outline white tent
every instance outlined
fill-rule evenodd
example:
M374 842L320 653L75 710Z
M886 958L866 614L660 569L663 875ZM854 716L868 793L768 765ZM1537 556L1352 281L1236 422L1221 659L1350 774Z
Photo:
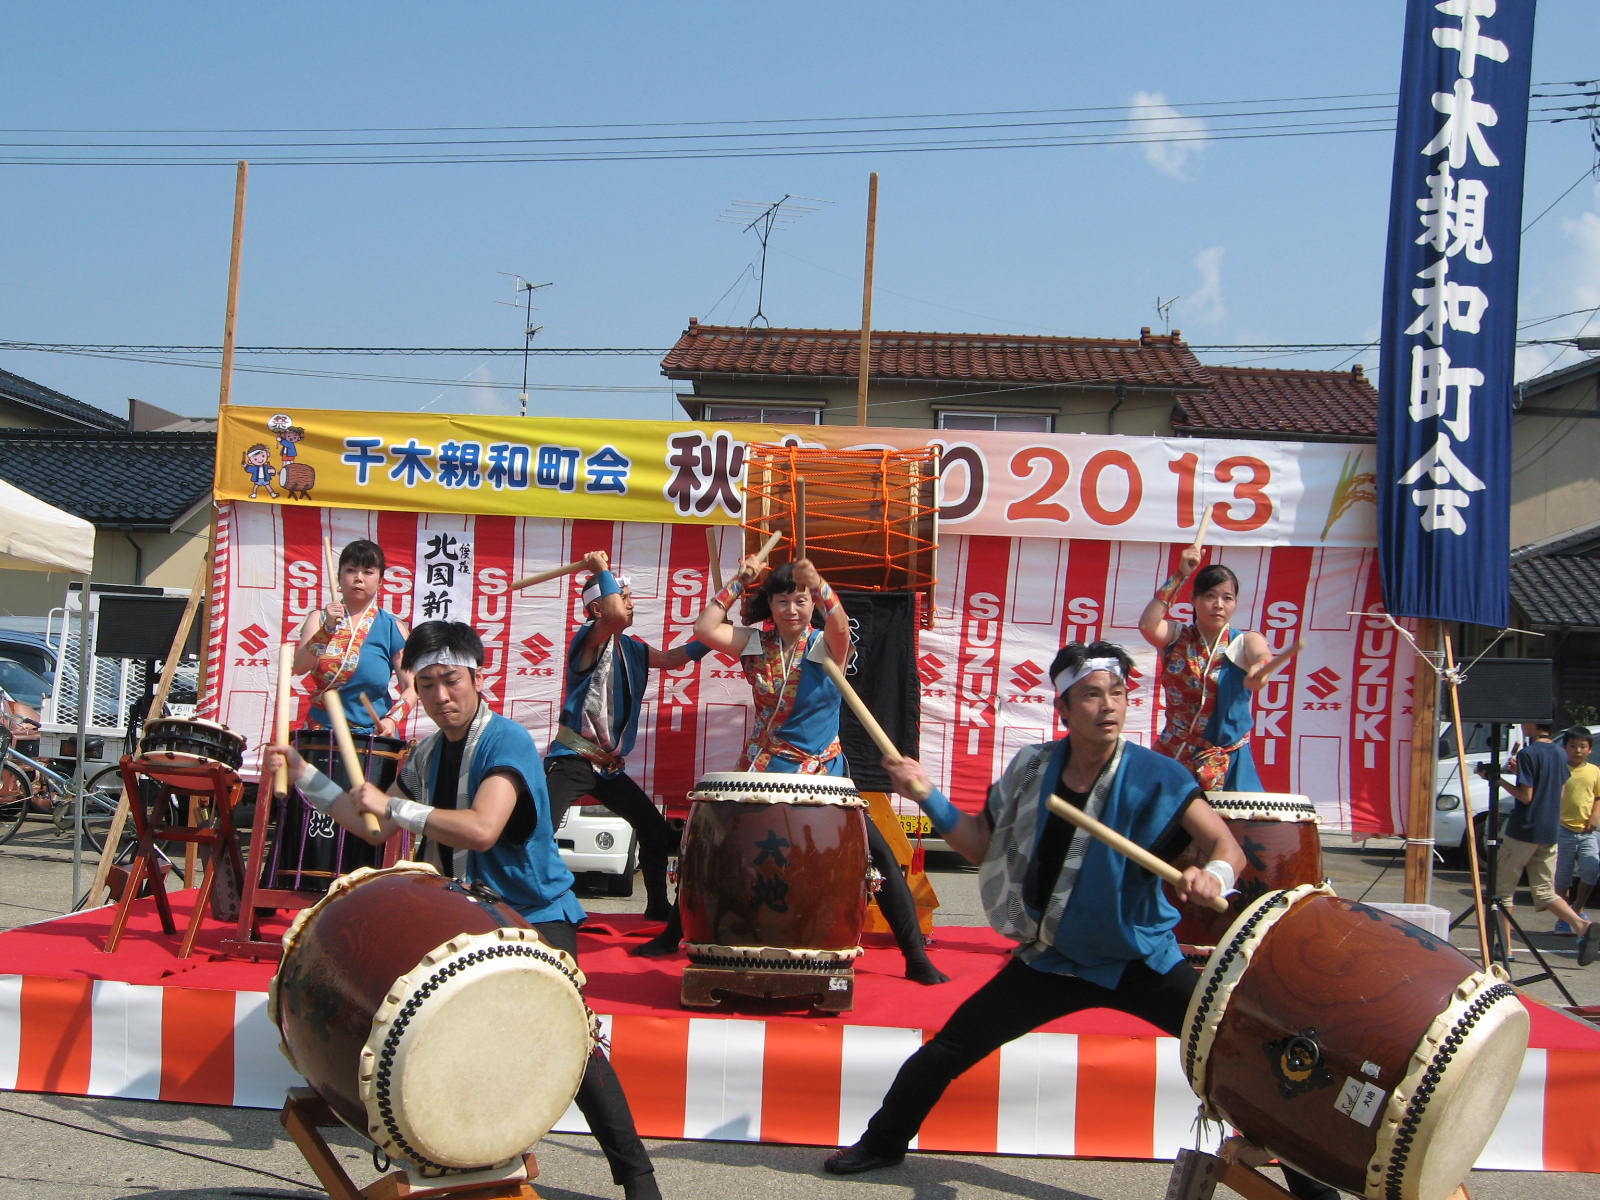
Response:
M0 568L67 572L86 575L91 571L96 528L89 522L61 511L0 479Z
M91 570L95 538L94 524L53 507L0 479L0 568L45 571L61 571L84 575L86 584L79 641L80 655L78 679L87 679L88 620L87 585ZM78 799L74 836L72 895L74 899L79 895L82 849L82 805L83 765L88 704L80 703L75 782Z

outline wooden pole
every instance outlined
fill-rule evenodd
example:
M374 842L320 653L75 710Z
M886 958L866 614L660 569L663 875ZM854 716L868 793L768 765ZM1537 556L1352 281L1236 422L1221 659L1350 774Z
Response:
M806 557L806 486L803 478L797 478L793 484L794 519L793 523L795 548L794 555L796 560Z
M873 171L869 176L869 182L863 293L862 328L859 356L856 425L867 425L867 394L870 369L870 345L874 268L878 175Z
M334 555L331 537L326 531L323 536L324 565L330 603L338 601L341 597L337 561Z
M1439 683L1436 661L1426 657L1439 649L1440 624L1436 619L1420 620L1416 631L1417 646L1422 655L1415 667L1412 682L1413 729L1409 767L1409 781L1403 900L1408 903L1429 903L1433 849L1433 810L1436 789Z
M248 162L241 159L237 164L235 199L222 357L219 406L224 407L229 403L233 365L238 293L248 178Z
M1454 739L1456 744L1462 796L1466 817L1466 837L1475 916L1478 925L1481 966L1487 971L1490 964L1489 935L1487 919L1480 881L1480 868L1470 794L1471 784L1474 778L1467 761L1460 709L1458 685L1452 681L1449 685L1450 702ZM1446 670L1453 676L1455 666L1452 643L1447 633L1443 639ZM1494 786L1490 784L1489 802L1491 806L1498 802ZM1429 792L1431 797L1432 785L1430 779Z

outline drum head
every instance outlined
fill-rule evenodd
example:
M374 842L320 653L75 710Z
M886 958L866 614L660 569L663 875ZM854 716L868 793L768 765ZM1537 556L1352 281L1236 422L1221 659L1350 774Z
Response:
M832 804L864 807L866 803L851 779L846 777L775 772L721 772L704 774L688 796L689 800L746 803Z
M509 928L455 938L426 956L417 968L397 981L376 1017L360 1062L361 1097L369 1117L368 1134L388 1152L418 1164L424 1174L499 1164L522 1154L548 1132L575 1097L593 1046L591 1018L578 987L583 978L567 956L543 943L530 928Z
M1205 793L1205 798L1214 810L1227 819L1261 821L1266 820L1321 823L1310 799L1302 795L1255 792L1214 791Z

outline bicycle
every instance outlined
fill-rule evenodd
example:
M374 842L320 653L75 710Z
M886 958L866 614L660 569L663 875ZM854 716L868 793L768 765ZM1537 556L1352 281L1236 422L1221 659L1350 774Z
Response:
M72 778L8 745L5 749L4 766L0 770L0 845L12 838L30 815L49 818L59 833L71 833L74 817L75 790ZM122 792L123 782L119 764L106 764L86 779L84 791L83 825L86 842L97 852L102 850ZM126 823L118 850L136 843L131 821Z

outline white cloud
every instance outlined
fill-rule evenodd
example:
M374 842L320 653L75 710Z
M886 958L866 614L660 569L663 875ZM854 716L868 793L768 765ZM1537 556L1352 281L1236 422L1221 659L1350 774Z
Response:
M1206 124L1202 119L1184 116L1167 104L1164 94L1142 91L1135 94L1131 102L1135 110L1130 122L1130 129L1134 137L1145 143L1143 151L1147 163L1157 170L1177 180L1191 179L1190 166L1205 147Z
M1548 313L1563 312L1572 315L1524 329L1518 336L1547 339L1600 335L1600 315L1588 311L1600 307L1600 185L1592 190L1589 209L1559 223L1566 248L1537 288L1524 290L1524 304L1537 303L1539 311L1524 310L1518 315L1523 322ZM1587 352L1549 345L1524 347L1516 352L1515 377L1521 381L1580 363Z
M1213 246L1200 251L1191 261L1200 276L1200 286L1187 295L1184 307L1188 322L1214 322L1222 319L1226 316L1221 277L1225 246Z

